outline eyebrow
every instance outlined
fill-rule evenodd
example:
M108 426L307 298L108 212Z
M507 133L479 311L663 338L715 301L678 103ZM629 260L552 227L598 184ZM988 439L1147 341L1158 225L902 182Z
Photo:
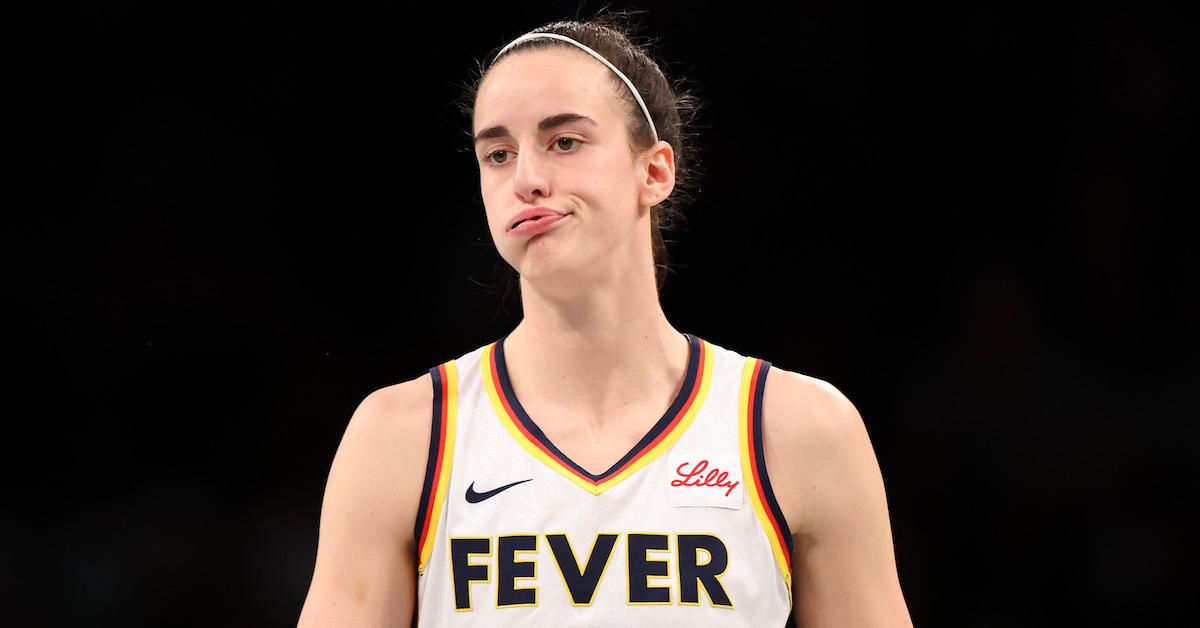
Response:
M596 122L590 118L581 114L571 113L560 113L542 119L538 124L538 130L543 131L561 126L572 122L581 121L589 123L595 126L599 126ZM481 141L499 137L512 137L511 133L506 127L502 126L495 126L484 129L475 136L474 143L477 144Z

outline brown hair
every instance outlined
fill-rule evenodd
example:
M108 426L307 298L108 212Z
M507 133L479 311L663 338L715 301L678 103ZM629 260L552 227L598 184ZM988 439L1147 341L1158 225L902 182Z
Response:
M695 136L694 123L701 106L699 96L683 87L684 81L670 82L651 53L655 40L639 40L629 18L644 11L627 9L578 20L548 22L530 31L561 34L592 48L625 74L637 89L650 113L660 139L671 145L675 159L675 187L670 196L651 208L651 237L657 289L661 292L670 269L665 233L672 231L684 220L683 208L694 200L694 187L701 171L691 141ZM643 113L628 88L616 74L609 72L612 86L627 111L629 142L632 153L644 150L654 143L653 135ZM515 36L489 51L483 63L479 61L458 102L458 107L469 123L466 134L470 140L478 89L497 54ZM498 294L501 308L506 310L511 296L520 292L517 272L504 262ZM506 57L518 51L560 47L575 48L572 44L548 38L537 38L522 42L505 52Z

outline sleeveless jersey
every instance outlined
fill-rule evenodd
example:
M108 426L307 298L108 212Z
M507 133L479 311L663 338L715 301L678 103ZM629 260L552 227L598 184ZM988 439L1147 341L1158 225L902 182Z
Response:
M604 473L593 475L555 448L515 396L504 358L504 337L430 369L434 391L432 437L415 532L418 550L418 625L423 626L536 626L771 627L784 627L791 610L791 535L773 494L763 458L761 408L769 361L744 356L687 333L689 355L684 383L668 409L639 443Z

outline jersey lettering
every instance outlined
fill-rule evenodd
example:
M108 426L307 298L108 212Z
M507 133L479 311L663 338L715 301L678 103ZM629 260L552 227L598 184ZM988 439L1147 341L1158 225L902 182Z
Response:
M627 539L628 604L671 604L670 587L652 586L649 581L653 578L664 578L668 576L668 561L652 559L649 554L653 552L665 552L669 550L669 537L664 534L638 534L630 533Z
M627 603L631 605L669 605L673 603L673 587L679 590L679 605L700 605L700 590L704 591L711 607L734 608L731 598L719 579L729 566L728 549L718 537L708 534L629 533L625 535ZM612 557L620 535L613 533L601 533L596 536L582 566L567 534L544 534L554 564L561 575L565 590L573 606L588 606L592 604ZM521 581L537 578L538 536L529 534L495 536L496 609L538 605L538 586L520 586ZM477 562L480 555L492 559L493 543L491 537L452 537L449 544L455 606L458 611L473 611L471 585L491 582L490 562ZM673 561L678 567L678 581L671 583L669 570ZM672 535L675 539L672 560Z
M727 550L723 542L715 536L699 534L679 534L677 538L679 571L680 605L699 605L699 588L703 586L712 606L733 608L730 598L718 578L728 568L728 557ZM707 562L700 564L698 554L702 551L708 555Z
M578 606L591 606L596 591L609 562L618 537L616 534L599 534L594 541L593 546L581 570L569 540L565 534L551 534L546 537L573 605Z
M517 588L517 579L536 578L536 561L526 560L517 561L518 552L537 552L537 537L533 535L515 535L513 536L499 536L498 541L498 558L497 607L535 606L537 602L537 588Z
M450 550L451 568L454 587L455 611L468 611L472 609L471 601L470 586L473 582L487 582L491 579L488 564L475 564L471 563L471 557L477 555L491 555L491 537L486 537L450 538Z

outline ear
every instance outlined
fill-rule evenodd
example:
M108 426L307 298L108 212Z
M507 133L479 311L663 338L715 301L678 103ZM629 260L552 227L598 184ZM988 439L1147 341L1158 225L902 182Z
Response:
M641 153L637 162L638 166L638 172L643 175L643 183L639 196L639 204L648 207L656 205L669 197L675 185L675 161L673 149L670 144L663 140L659 140L652 146Z

